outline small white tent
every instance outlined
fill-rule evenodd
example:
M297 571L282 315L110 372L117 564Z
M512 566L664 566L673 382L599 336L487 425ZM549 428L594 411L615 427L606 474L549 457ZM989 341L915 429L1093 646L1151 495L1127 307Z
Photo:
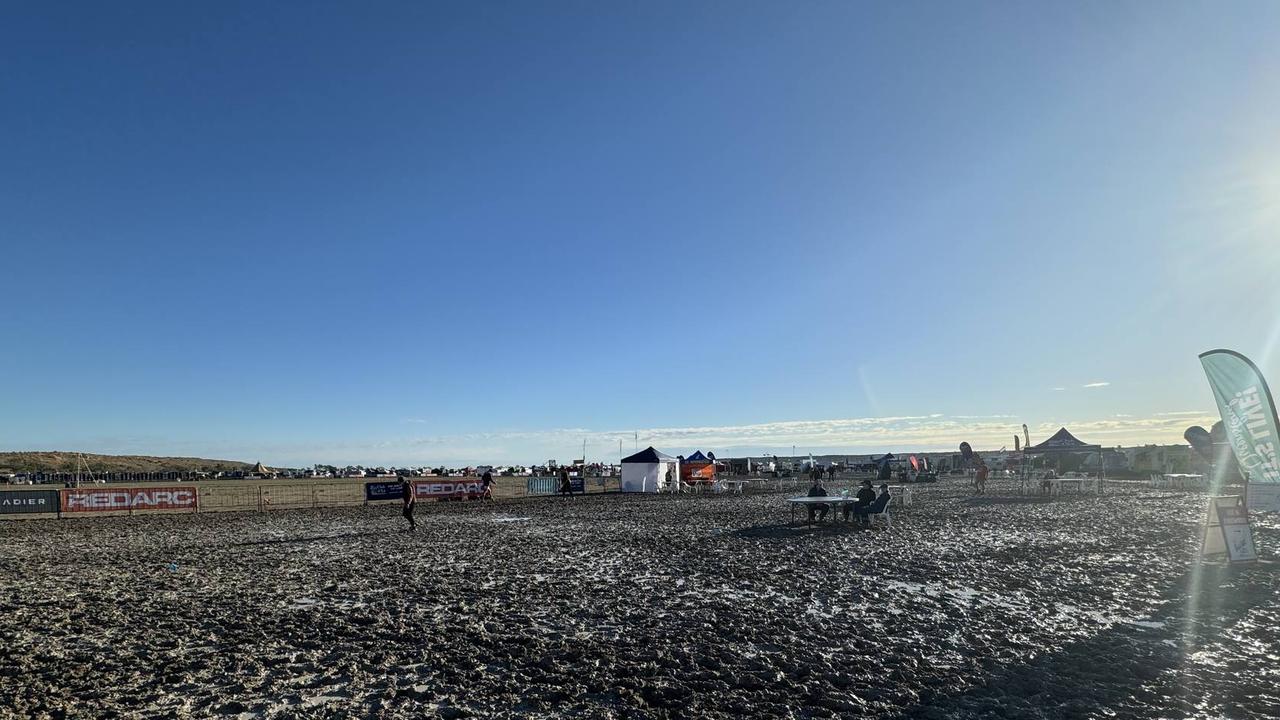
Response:
M621 492L639 492L656 493L663 489L671 489L666 487L669 472L672 483L679 483L679 459L660 452L651 446L644 450L621 460Z

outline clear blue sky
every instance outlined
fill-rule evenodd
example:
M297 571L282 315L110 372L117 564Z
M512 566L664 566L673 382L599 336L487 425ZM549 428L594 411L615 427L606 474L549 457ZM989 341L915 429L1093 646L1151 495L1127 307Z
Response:
M870 450L1003 444L1023 421L1039 436L1069 423L1089 442L1178 442L1183 427L1214 409L1196 354L1219 345L1245 352L1280 383L1280 90L1280 3L1229 3L229 3L9 3L0 14L0 241L4 262L0 331L0 448L204 455L291 464L326 462L446 463L568 460L588 437L592 459L616 458L618 432L671 450L755 448Z

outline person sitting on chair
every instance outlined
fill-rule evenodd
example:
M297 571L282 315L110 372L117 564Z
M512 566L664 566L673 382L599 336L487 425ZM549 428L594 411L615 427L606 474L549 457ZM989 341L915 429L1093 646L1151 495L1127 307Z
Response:
M865 527L869 527L871 514L881 514L887 507L891 498L887 483L880 485L880 494L869 504L855 509L856 516L860 523Z
M824 521L829 510L829 506L825 503L810 503L808 506L808 513L809 523L813 524L815 520L815 513L819 514L818 521ZM827 497L827 491L822 485L820 480L815 476L812 485L807 494L808 497Z
M855 500L851 503L845 502L842 509L844 520L848 521L851 513L860 514L862 510L871 505L874 501L876 497L875 493L872 488L872 483L870 479L862 481L861 486L856 495Z

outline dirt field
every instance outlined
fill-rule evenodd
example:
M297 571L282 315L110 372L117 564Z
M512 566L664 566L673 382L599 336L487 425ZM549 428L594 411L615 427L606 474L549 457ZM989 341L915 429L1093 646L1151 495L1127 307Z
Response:
M1195 565L1203 496L1183 493L1106 494L1046 502L971 498L958 480L917 487L915 506L895 513L892 529L789 528L783 495L641 497L612 495L420 506L418 534L407 534L396 507L0 522L0 714L9 717L427 717L504 716L653 717L1160 718L1187 717L1275 718L1280 712L1280 565ZM1256 530L1264 558L1280 550L1280 523L1266 518Z

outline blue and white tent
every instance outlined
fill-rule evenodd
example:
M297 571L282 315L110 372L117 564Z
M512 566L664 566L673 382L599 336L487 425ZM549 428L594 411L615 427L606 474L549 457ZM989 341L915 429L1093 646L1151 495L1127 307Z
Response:
M668 488L669 483L672 487L678 486L679 478L679 459L662 453L651 446L644 450L621 460L621 492L639 492L656 493Z

